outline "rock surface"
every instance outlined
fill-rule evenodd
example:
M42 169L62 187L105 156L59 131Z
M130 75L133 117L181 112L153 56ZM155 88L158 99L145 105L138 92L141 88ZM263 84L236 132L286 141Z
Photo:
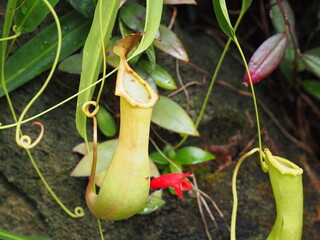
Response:
M76 131L74 121L75 99L37 119L45 125L45 134L39 145L31 151L33 156L45 178L64 204L71 210L78 205L85 209L85 218L73 219L67 216L51 197L34 170L25 151L15 144L14 129L0 130L0 227L18 234L47 237L55 240L66 239L75 240L100 239L96 220L86 208L84 198L87 179L68 176L81 158L72 152L72 148L82 141ZM116 240L142 240L207 239L194 192L186 195L185 199L181 201L165 191L164 197L166 204L161 209L150 215L137 215L127 220L112 222L103 221L102 226L105 239ZM232 155L236 156L255 136L254 115L251 98L244 96L221 84L215 84L204 118L200 127L201 137L191 139L186 143L202 146L213 144L231 146ZM275 210L271 188L266 174L261 172L257 156L248 160L242 166L238 180L239 202L237 233L237 240L265 239L273 224L275 217ZM218 172L215 171L215 163L210 162L192 167L197 177L199 188L212 197L225 216L229 224L232 206L231 181L234 163ZM209 36L197 33L180 33L193 64L212 73L222 51ZM57 79L76 89L78 77L56 72L48 88L27 114L31 116L44 110L65 99L75 92L57 83ZM192 85L187 89L190 99L190 114L195 120L201 106L210 78L197 70L189 64L179 63L179 72L184 83L195 81L202 82L205 76L206 81L205 85ZM266 146L282 156L297 162L299 155L298 148L284 137L265 114L261 111L262 126L269 137L270 143L276 143L276 148L265 142ZM305 199L306 197L304 239L317 239L320 233L318 224L312 222L318 202L314 194L308 190L309 186L308 179L305 178ZM241 84L244 68L229 55L221 68L218 80L228 83L237 89L246 90ZM15 108L19 114L25 105L40 87L46 77L47 72L10 94ZM208 202L219 227L218 230L206 215L212 239L229 239L229 234L223 220ZM4 97L0 101L0 122L7 125L13 121ZM175 77L176 61L168 56L160 56L158 60L159 64L169 70ZM277 108L263 91L263 85L256 85L258 97L276 114ZM23 126L23 132L35 137L39 129L28 123ZM173 98L185 108L187 99L181 91ZM165 133L173 142L178 142L180 138L177 134ZM114 96L110 95L103 98L113 100ZM108 87L113 87L109 82Z

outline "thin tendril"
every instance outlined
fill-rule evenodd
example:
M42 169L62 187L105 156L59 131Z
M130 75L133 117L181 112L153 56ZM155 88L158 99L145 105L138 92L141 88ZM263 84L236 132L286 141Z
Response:
M240 45L236 37L235 37L234 41L236 45L237 46L244 63L247 74L249 78L250 85L254 107L256 120L257 130L258 144L260 151L260 162L263 172L268 172L267 167L262 157L262 148L261 131L259 115L258 107L254 89L250 72L248 65L242 50Z
M236 185L237 175L239 171L239 169L242 163L245 159L253 154L259 150L261 157L263 153L261 152L259 148L255 148L253 149L242 156L238 161L236 165L233 174L232 180L232 184L233 204L231 220L231 223L230 240L236 240L236 219L238 204L238 199Z
M39 117L48 113L62 105L77 97L79 95L83 93L94 86L100 83L100 82L104 79L102 78L97 81L89 86L83 89L75 94L64 100L42 112L29 118L22 121L21 120L21 124L23 124L31 121ZM4 129L8 129L14 127L15 127L19 124L17 123L11 123L13 124L9 124L1 126L0 125L0 130ZM119 69L117 68L116 68L110 72L105 76L106 78L114 73Z
M56 195L47 182L43 176L36 163L31 153L28 148L29 147L35 145L40 141L43 134L44 129L42 124L38 122L33 123L41 127L41 132L37 140L32 144L31 139L27 136L22 136L20 140L22 145L25 149L32 164L37 174L48 191L53 198L64 211L70 216L74 218L84 217L84 212L83 208L79 206L75 208L73 213L65 207L65 206ZM16 132L17 135L22 134L20 128L22 122L23 114L18 121L8 92L6 87L4 75L2 70L1 81L3 89L5 93L10 109L15 122L14 126L18 128ZM53 9L49 3L45 0L43 0L50 10L54 16L55 20L57 24L57 28L59 28L59 21ZM3 64L5 51L2 52L1 59L1 68L5 67ZM2 49L3 51L6 47L5 43L2 43ZM9 33L4 31L4 35ZM61 43L61 33L59 39ZM12 19L7 21L11 23ZM6 22L7 25L11 25ZM50 76L48 79L52 78ZM11 15L8 15L5 17L9 16Z
M21 35L21 33L17 33L17 34L10 36L11 37L0 38L0 41L6 41L10 40L15 39Z
M36 163L29 149L26 149L27 153L32 164L37 174L40 178L42 182L43 183L50 194L58 204L63 210L65 212L71 217L75 218L79 218L84 216L85 214L83 208L79 206L74 209L74 213L69 210L60 200L55 193L51 188L43 176Z
M210 95L211 95L212 89L223 61L231 43L232 39L230 38L229 38L226 44L220 57L216 67L209 86L199 114L195 124L195 126L197 129L201 121L208 103ZM188 139L189 135L185 135L181 140L176 146L174 146L175 149L178 148ZM236 22L234 27L234 31L236 31L237 28L240 23L242 18L244 14L240 14Z
M16 129L16 141L18 145L24 148L28 148L29 149L35 146L34 144L30 144L26 146L26 145L20 137L21 122L29 109L33 104L39 97L45 89L49 83L51 79L56 67L58 63L59 58L61 49L62 39L61 28L58 16L53 8L47 0L42 0L48 8L52 14L54 18L56 24L57 30L58 39L56 56L55 57L52 67L48 76L45 82L41 88L37 93L31 100L24 109L19 118L18 121Z
M166 156L157 145L153 139L151 137L150 140L153 145L163 158L164 158L172 165L181 172L182 170L179 166Z
M22 147L26 149L30 149L36 146L41 140L43 136L44 132L44 125L39 122L35 122L31 125L36 125L40 126L40 130L41 130L39 135L36 140L32 143L32 142L31 138L27 135L22 135L20 138L20 142Z
M6 85L4 71L5 55L7 47L7 43L8 42L4 41L0 43L0 55L1 53L0 62L0 72L1 84L9 106L10 111L14 121L17 122L17 117L14 109L13 104L9 95ZM10 29L12 24L14 14L9 14L5 16L4 26L3 24L3 26L2 37L5 38L9 36ZM15 9L16 3L16 1L9 1L7 5L7 9Z
M97 102L93 101L89 101L85 103L84 103L82 107L82 112L88 117L93 119L93 137L92 156L91 171L89 179L88 188L88 189L92 189L96 194L95 181L97 160L97 121L95 116L99 109L99 105L97 105ZM92 111L89 110L90 106L94 106L95 109ZM88 148L88 151L88 152L90 156L90 149ZM88 144L86 141L87 147L89 146L88 145Z

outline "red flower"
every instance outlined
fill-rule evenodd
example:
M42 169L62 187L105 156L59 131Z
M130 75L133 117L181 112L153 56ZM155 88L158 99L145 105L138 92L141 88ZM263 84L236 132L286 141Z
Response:
M188 176L192 176L192 174L188 173L181 173L183 174L177 173L169 173L171 174L166 174L156 178L152 179L150 183L150 187L155 190L157 190L169 187L173 187L175 191L175 193L181 200L183 197L182 191L184 191L192 190L192 185L189 180L185 179Z

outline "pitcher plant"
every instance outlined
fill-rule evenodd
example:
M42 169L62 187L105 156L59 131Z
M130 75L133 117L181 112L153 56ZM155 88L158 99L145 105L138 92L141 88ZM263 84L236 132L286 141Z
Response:
M95 164L93 164L86 192L86 202L91 212L99 219L118 220L128 218L141 211L148 198L150 182L149 161L148 153L149 133L152 110L154 105L158 99L158 96L148 83L132 70L127 61L126 56L140 39L141 34L131 34L119 40L116 44L113 50L120 58L117 78L116 83L115 95L120 96L120 124L119 141L111 162L107 170L98 194L95 192Z

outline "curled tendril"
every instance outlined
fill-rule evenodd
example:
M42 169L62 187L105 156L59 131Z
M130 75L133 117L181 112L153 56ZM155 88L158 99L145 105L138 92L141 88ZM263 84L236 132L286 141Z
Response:
M21 35L21 29L16 25L15 24L12 28L13 30L16 34L17 35Z
M22 135L18 141L18 145L26 149L30 149L36 146L41 140L43 136L44 132L44 127L42 123L38 122L35 122L31 125L36 125L40 126L40 130L41 130L39 135L37 139L32 143L32 142L31 138L27 135Z
M93 101L88 101L84 103L82 107L82 111L87 117L91 118L95 117L95 116L99 110L99 104L98 106L97 102ZM90 106L94 106L94 110L92 111L89 110Z
M81 207L79 206L75 208L74 211L74 216L72 217L76 218L79 218L84 216L85 214L84 209Z

